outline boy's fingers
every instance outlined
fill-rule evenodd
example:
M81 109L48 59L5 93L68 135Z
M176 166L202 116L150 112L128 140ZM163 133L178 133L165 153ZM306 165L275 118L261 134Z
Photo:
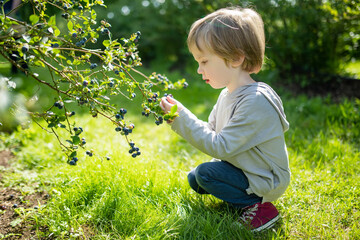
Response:
M169 96L167 96L166 99L169 103L174 104L176 104L176 100L173 98Z
M169 102L166 98L162 98L160 105L160 106L165 113L167 110L167 109L171 109L171 108L173 104Z

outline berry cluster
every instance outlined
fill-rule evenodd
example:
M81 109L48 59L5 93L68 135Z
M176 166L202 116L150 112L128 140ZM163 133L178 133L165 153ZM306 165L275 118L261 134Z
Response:
M80 158L77 154L79 148L85 148L86 140L80 136L83 132L82 127L77 127L68 119L76 114L69 104L74 103L87 108L92 117L103 116L115 124L115 130L125 137L129 143L128 135L133 132L135 125L125 120L127 110L123 108L117 111L111 97L122 95L131 100L139 93L142 98L143 115L147 117L153 115L155 119L155 124L159 125L168 119L161 110L159 96L161 91L165 91L187 87L187 83L183 80L173 83L166 77L156 73L147 76L135 68L142 65L138 52L137 44L142 36L140 31L133 33L129 38L113 39L111 32L111 24L105 19L101 20L98 26L94 7L98 5L105 6L102 1L91 1L65 0L54 0L52 1L32 1L31 6L34 14L29 18L32 25L30 29L25 22L18 21L18 24L25 26L24 38L14 42L10 35L0 39L0 48L10 56L16 50L20 58L31 65L40 66L47 66L53 77L52 81L44 81L29 68L26 73L38 81L47 85L56 92L57 99L50 103L50 109L41 113L31 113L34 119L43 118L51 132L55 134L67 157L69 165L76 165ZM62 24L58 25L55 17L47 9L56 7L62 11ZM90 45L96 42L101 34L106 38L102 43L106 50L92 49ZM134 157L141 155L139 148L131 141L129 153ZM11 32L12 24L8 18L3 18L3 32ZM65 144L60 133L67 132L68 136L64 139L69 145ZM87 156L93 156L98 155L92 151L86 151ZM143 78L132 77L132 73L140 74ZM23 71L21 65L10 62ZM58 133L58 128L67 130ZM2 6L6 1L0 0Z
M70 117L75 115L75 111L71 111L73 112L66 112L66 116Z
M162 116L159 116L155 122L156 125L159 125L163 123L164 119Z
M75 134L76 135L80 135L83 131L82 127L74 127L73 130Z
M133 158L137 157L137 156L141 155L141 153L138 147L137 148L133 142L130 142L129 144L131 148L130 148L129 152Z
M124 116L127 112L127 110L123 108L121 108L115 116L116 119L122 119L123 121L124 117Z
M86 156L87 154L90 158L91 157L93 156L93 152L88 150L86 152Z
M135 127L135 125L133 124L131 124L127 127L125 124L123 128L122 128L119 126L118 125L115 129L115 131L120 132L121 132L121 134L126 136L130 134L131 132L132 134L132 132Z
M56 101L54 104L54 106L58 108L58 109L62 109L64 107L64 103L61 101Z
M76 165L78 161L78 158L76 157L72 157L70 161L69 162L70 165Z

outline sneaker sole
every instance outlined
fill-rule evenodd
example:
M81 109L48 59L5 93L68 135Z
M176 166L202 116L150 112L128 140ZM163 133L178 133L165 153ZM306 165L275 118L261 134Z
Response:
M252 229L251 232L259 232L263 230L268 229L274 226L276 222L280 219L280 214L278 214L278 215L265 224L255 229Z

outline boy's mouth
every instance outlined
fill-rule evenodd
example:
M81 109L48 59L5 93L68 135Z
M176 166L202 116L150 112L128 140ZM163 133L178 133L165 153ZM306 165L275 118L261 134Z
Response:
M204 81L208 84L209 83L209 79L204 79Z

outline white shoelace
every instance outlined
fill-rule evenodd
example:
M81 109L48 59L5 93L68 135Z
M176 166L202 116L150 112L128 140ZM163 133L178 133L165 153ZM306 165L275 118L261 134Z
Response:
M240 218L242 221L246 222L250 219L251 221L256 214L257 209L258 211L258 204L254 204L256 205L252 208L246 209L245 211Z

